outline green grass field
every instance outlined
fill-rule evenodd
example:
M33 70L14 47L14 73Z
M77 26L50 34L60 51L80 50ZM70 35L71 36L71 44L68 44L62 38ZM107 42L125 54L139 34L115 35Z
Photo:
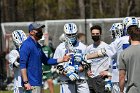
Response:
M55 93L59 93L59 85L56 85L54 88ZM0 89L0 93L13 93L13 91L1 91ZM48 88L47 91L46 89L44 93L49 93L49 92Z

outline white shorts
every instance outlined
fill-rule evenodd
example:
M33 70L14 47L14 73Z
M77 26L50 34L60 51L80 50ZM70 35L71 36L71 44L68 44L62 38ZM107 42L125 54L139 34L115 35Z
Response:
M73 81L69 82L62 82L60 86L60 93L90 93L89 90L88 84L87 84L86 80L81 81L83 82L71 82Z
M28 90L27 92L26 89L24 93L42 93L42 86L31 86L34 88L32 90Z
M18 87L14 88L14 93L24 93L24 91L23 87Z

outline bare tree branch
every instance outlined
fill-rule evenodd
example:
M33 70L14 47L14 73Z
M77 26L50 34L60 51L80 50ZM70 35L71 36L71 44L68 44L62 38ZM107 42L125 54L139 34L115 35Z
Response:
M99 0L99 10L101 15L103 15L103 11L102 0Z
M78 0L79 4L80 14L80 18L85 18L85 9L84 0Z
M127 16L131 15L130 14L130 10L132 5L132 0L130 0L127 10Z

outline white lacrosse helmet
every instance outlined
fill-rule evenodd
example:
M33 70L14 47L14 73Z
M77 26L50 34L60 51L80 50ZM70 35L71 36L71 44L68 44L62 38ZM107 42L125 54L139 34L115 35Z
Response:
M67 34L76 34L78 30L77 31L77 27L76 24L72 23L68 23L64 25L64 33Z
M131 26L139 26L139 23L137 18L133 17L127 17L123 19L123 28L125 32L125 35L127 33L127 29Z
M69 38L71 43L74 44L76 43L77 39L77 32L78 32L76 24L72 23L66 23L64 26L64 32L65 36Z
M19 48L23 42L24 41L27 39L26 34L22 31L24 30L16 30L12 32L12 37L14 44L17 48Z
M123 36L124 35L123 30L123 24L121 23L114 23L110 29L113 39L119 38Z

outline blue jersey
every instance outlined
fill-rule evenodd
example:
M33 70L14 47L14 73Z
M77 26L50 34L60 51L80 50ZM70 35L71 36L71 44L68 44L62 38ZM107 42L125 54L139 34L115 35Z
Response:
M25 69L26 67L27 71L27 74L28 80L31 86L41 86L42 84L42 63L47 64L45 65L50 64L57 64L57 59L47 58L38 42L35 41L29 36L23 43L20 49L20 69Z

